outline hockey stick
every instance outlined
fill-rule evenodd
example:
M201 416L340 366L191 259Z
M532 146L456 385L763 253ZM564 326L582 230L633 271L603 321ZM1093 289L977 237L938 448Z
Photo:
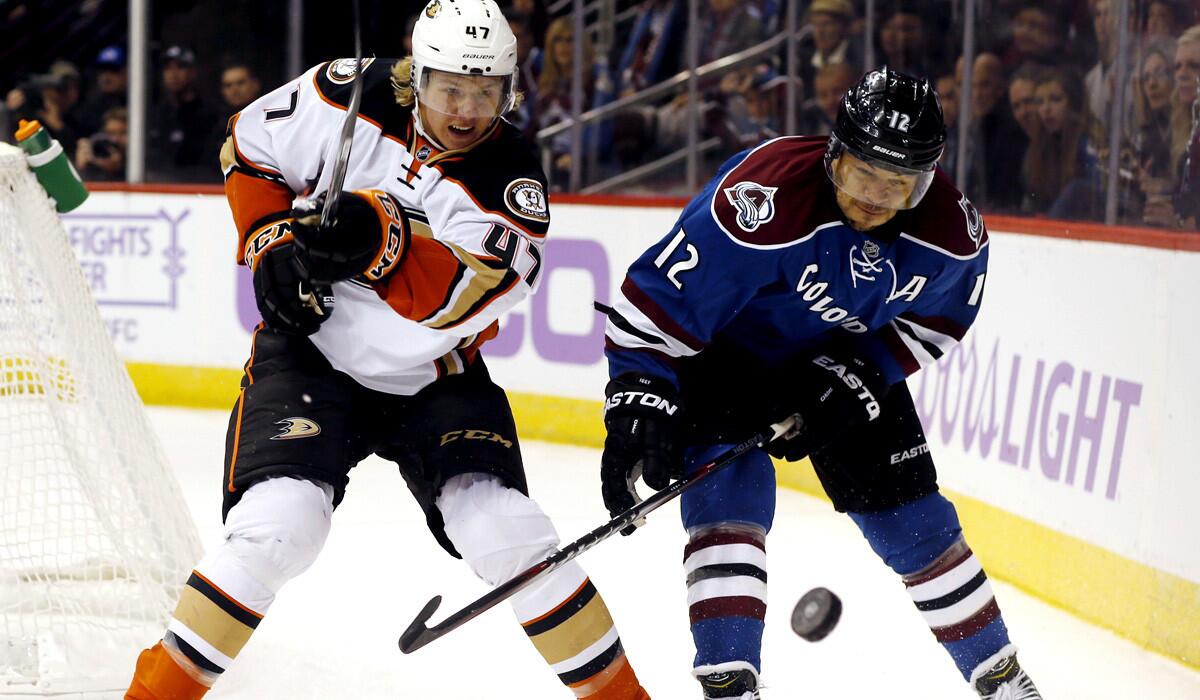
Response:
M355 58L353 81L350 100L340 133L340 139L329 186L327 190L319 225L321 229L327 229L336 223L339 196L346 177L355 128L360 107L363 87L362 82L362 56L361 27L359 9L359 0L352 0L352 17L354 26Z
M426 625L441 603L441 596L435 596L429 601L400 637L399 646L403 653L411 653L454 630L519 592L613 535L639 522L652 512L684 491L728 465L745 453L797 428L798 417L793 416L737 444L700 468L689 477L676 481L653 495L520 573L432 627Z

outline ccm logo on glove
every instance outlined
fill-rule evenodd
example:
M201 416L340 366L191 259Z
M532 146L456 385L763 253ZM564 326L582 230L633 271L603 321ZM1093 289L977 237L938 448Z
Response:
M879 402L869 389L865 385L858 375L851 371L843 364L838 363L827 355L818 355L811 361L816 365L835 374L852 390L861 390L856 397L862 400L868 415L868 420L874 420L881 414L881 408Z

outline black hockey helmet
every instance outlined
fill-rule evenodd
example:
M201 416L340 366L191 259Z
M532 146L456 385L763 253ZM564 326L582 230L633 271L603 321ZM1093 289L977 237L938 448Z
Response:
M825 158L827 171L834 184L855 198L892 209L904 209L916 206L931 184L936 164L942 153L946 137L943 114L935 92L927 79L920 79L892 70L885 66L867 74L845 94L840 104L836 121ZM859 160L903 176L905 182L913 186L905 193L893 192L883 197L851 187L846 177L833 164L846 151Z

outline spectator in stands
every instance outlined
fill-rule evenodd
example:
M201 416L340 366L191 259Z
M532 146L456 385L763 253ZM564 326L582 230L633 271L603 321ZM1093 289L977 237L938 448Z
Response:
M538 85L538 104L535 111L540 129L551 126L569 118L572 112L572 81L574 62L574 19L568 15L553 20L547 30L545 42L546 52ZM583 98L582 111L601 106L612 99L612 82L603 61L597 61L589 38L585 33L583 49ZM542 148L549 148L552 155L551 172L547 173L552 186L561 186L566 182L571 166L571 130L565 130L554 137ZM600 139L606 140L606 130L593 125L583 129L584 153L594 146L601 149Z
M127 86L128 82L125 52L124 48L118 45L111 45L103 49L98 53L93 65L95 73L94 89L89 89L80 111L84 133L94 133L102 127L101 119L111 108L127 106Z
M765 38L762 20L754 6L741 0L708 0L708 11L701 14L701 35L704 39L700 42L699 53L699 66L753 46Z
M126 159L128 147L128 113L126 107L113 107L102 116L102 130L88 138L81 138L78 143L75 158L75 165L83 179L89 181L121 181L125 179Z
M1028 63L1020 66L1009 81L1008 90L1009 107L1016 121L1027 138L1030 137L1039 124L1038 107L1034 92L1039 68L1036 64Z
M1060 13L1057 5L1040 0L1024 0L1017 8L1012 21L1011 40L1000 56L1006 69L1011 71L1023 63L1030 62L1041 65L1061 65L1064 61L1063 52L1067 37L1066 20Z
M10 91L6 97L5 106L10 114L12 123L17 123L21 120L37 120L58 140L69 157L73 156L80 133L80 128L72 110L79 95L77 70L72 78L70 73L75 67L65 61L55 62L59 70L31 76L27 81Z
M862 48L860 39L851 33L851 25L855 18L855 9L849 0L813 0L808 9L807 24L811 29L811 33L804 37L800 45L799 74L804 83L805 92L810 96L815 96L816 73L828 64L845 63L858 67L862 65Z
M149 121L147 144L147 170L151 179L162 181L197 182L219 181L221 176L218 158L220 138L225 123L203 102L196 85L195 53L190 49L176 45L168 48L162 56L161 79L162 92Z
M1165 38L1155 38L1142 47L1138 64L1135 69L1133 98L1134 120L1131 131L1139 166L1146 178L1169 179L1175 175L1171 157L1171 115L1173 83L1171 71L1176 52L1175 42Z
M681 69L683 42L686 35L686 3L682 0L643 0L617 66L621 95L631 94L672 76Z
M256 99L262 94L262 86L261 81L252 67L246 63L239 62L230 64L221 73L221 92L226 116L231 116L240 111Z
M880 13L876 43L878 50L876 54L877 62L918 77L935 78L939 71L931 42L932 36L929 16L923 13L925 5L915 0L898 0L885 6Z
M936 78L935 87L943 112L944 123L947 131L947 137L939 163L940 167L949 174L952 179L956 176L956 169L960 122L959 118L960 104L960 97L958 81L954 75L948 74Z
M533 40L533 46L543 51L547 48L544 41L551 20L549 10L545 0L512 0L503 10L506 17L513 15L522 15L528 19L528 24Z
M967 165L968 185L981 209L997 212L1016 210L1021 205L1022 195L1017 185L1028 140L1015 119L1005 98L1007 87L1001 59L993 53L981 53L975 59L973 66L971 101L971 112L966 133L968 137ZM961 89L963 78L963 61L960 57L956 70L956 79Z
M814 96L804 102L800 112L799 132L804 135L829 135L836 121L837 110L842 97L859 79L861 71L845 62L823 64L817 71L814 78ZM947 119L947 129L951 124Z
M1147 38L1157 37L1164 38L1176 38L1195 18L1193 9L1185 2L1181 0L1152 0L1144 5L1145 17L1143 24L1143 36Z
M505 15L509 25L517 40L518 82L517 89L525 96L518 107L504 117L531 138L535 136L538 127L535 112L538 99L538 90L537 81L541 72L543 57L542 49L535 44L531 26L531 17L511 11Z
M1040 122L1031 139L1025 157L1023 172L1025 199L1023 208L1026 213L1048 214L1056 218L1094 218L1103 205L1097 178L1097 160L1088 138L1090 116L1085 107L1082 85L1077 76L1062 68L1047 68L1038 77L1035 87Z
M1100 125L1099 130L1106 130L1110 119L1109 111L1115 91L1116 67L1115 61L1119 47L1119 32L1116 0L1094 0L1092 5L1093 27L1097 41L1098 61L1088 72L1084 79L1087 100L1086 105L1095 121ZM1122 120L1126 125L1132 121L1132 111L1128 104ZM1130 74L1126 94L1132 94L1132 72ZM1131 22L1134 18L1135 2L1129 4Z
M1186 166L1190 143L1193 136L1193 116L1196 105L1200 80L1200 25L1195 25L1184 31L1177 41L1173 65L1175 85L1171 101L1169 165L1171 169L1170 185L1160 182L1160 191L1146 190L1147 199L1143 219L1150 224L1169 227L1195 227L1194 216L1195 200L1198 196L1193 183L1190 191L1181 188L1183 170ZM1181 201L1181 196L1192 201Z
M1130 130L1137 174L1136 185L1142 207L1142 221L1145 215L1145 204L1150 203L1153 210L1160 201L1169 201L1175 187L1170 148L1173 81L1170 68L1175 56L1175 43L1169 39L1158 37L1152 39L1142 47L1138 63L1135 67L1133 105L1134 120Z

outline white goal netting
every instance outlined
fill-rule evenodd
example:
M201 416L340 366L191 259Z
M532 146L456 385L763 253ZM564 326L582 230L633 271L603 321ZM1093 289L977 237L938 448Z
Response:
M201 551L193 522L130 380L115 351L51 201L27 167L22 152L0 142L0 694L38 695L123 689L131 677L137 650L153 643L161 633L181 585Z

